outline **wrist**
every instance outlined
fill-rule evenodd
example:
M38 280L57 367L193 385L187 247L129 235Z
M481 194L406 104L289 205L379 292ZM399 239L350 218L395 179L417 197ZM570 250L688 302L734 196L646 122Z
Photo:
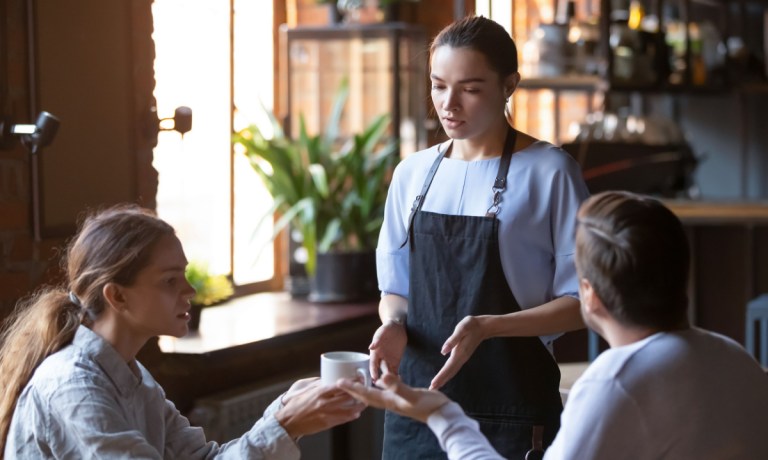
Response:
M302 435L301 433L297 433L297 428L295 427L293 422L294 418L285 408L282 408L274 414L274 418L292 440L297 443L301 439Z
M482 315L476 317L477 320L480 327L481 334L484 340L500 336L498 329L499 316L493 315Z
M398 326L405 327L407 315L403 312L404 313L397 313L386 318L383 323L384 325L393 324Z

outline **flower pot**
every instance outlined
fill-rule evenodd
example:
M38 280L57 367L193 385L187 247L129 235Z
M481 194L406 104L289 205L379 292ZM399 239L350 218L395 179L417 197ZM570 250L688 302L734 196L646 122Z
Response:
M188 331L193 332L198 331L200 322L201 312L204 307L200 304L191 303L189 312L190 316L190 320L188 322Z
M379 296L377 284L375 250L356 252L338 252L318 253L315 274L310 280L310 291L308 300L312 302L325 303L338 303L374 300Z

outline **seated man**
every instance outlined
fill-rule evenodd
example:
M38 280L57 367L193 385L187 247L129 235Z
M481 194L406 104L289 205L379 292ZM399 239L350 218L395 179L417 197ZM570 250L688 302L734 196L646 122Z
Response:
M690 326L687 319L689 251L683 227L674 214L656 200L624 192L604 192L588 199L578 213L576 264L580 279L581 310L586 324L606 340L611 348L600 355L574 384L563 413L561 428L545 459L578 458L591 459L669 458L674 459L768 459L768 377L750 355L732 339ZM384 391L347 381L340 382L341 387L363 402L427 422L450 459L501 459L478 430L477 423L439 392L407 387L394 374L388 373L377 383Z

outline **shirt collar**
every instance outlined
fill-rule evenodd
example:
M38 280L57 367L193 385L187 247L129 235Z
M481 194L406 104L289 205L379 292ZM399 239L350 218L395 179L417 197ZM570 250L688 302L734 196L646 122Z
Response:
M102 369L107 376L113 383L121 395L127 394L141 385L142 381L141 377L135 375L119 353L101 336L85 326L80 325L75 334L73 341L73 345L82 351L87 356L94 360Z

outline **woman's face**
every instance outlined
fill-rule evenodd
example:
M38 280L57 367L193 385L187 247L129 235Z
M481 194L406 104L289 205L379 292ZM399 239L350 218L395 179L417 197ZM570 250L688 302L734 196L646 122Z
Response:
M188 332L190 301L196 292L185 278L187 262L181 243L175 235L164 235L153 245L148 265L139 272L133 285L122 287L126 304L123 316L125 327L131 328L131 332L137 337L146 338L162 335L181 337Z
M499 74L490 67L484 55L470 48L454 48L443 44L434 50L431 61L432 101L446 134L453 139L474 139L482 136L491 128L498 125L501 120L505 119L504 110L507 95Z

